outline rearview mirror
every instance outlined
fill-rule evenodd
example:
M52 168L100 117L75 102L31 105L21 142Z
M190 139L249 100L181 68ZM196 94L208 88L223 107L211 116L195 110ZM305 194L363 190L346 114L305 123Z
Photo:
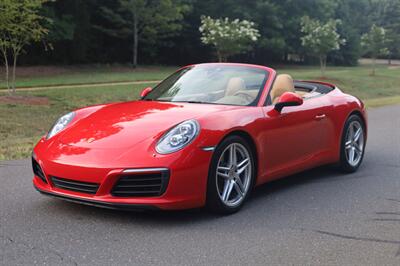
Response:
M294 106L298 106L303 104L303 98L298 95L298 94L291 92L286 92L281 95L277 104L276 103L274 109L278 112L280 113L284 107Z
M146 87L148 88L143 89L140 95L141 100L142 99L149 94L152 90L152 88L150 87Z

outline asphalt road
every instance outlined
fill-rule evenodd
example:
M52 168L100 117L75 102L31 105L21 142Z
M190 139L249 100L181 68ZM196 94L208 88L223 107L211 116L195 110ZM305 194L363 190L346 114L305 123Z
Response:
M248 203L242 211L232 216L218 217L201 210L195 210L180 212L128 213L78 205L42 196L34 190L31 184L31 172L29 160L0 162L0 263L4 265L86 265L93 264L112 265L199 265L393 265L400 265L400 105L370 110L370 132L364 164L356 174L343 175L329 168L320 168L265 185L257 189Z

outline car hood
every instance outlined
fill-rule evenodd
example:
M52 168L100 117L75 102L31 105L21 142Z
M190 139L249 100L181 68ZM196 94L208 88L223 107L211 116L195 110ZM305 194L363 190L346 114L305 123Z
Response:
M232 109L238 107L221 105L203 104L175 103L148 101L136 101L106 105L88 116L77 121L62 133L59 140L63 144L87 148L99 148L103 149L118 148L130 148L139 143L150 138L157 139L167 130L185 120L197 118L218 111Z

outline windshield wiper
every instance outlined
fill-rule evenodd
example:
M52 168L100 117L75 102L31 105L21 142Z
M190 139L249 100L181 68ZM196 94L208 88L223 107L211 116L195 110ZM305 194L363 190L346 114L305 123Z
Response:
M153 99L140 99L143 101L154 101L165 102L180 103L186 103L201 104L205 104L208 102L198 101L177 101L165 100L155 99L157 100Z
M208 103L210 102L196 101L172 101L170 102L177 103Z
M201 101L187 101L187 103L191 103L202 104L206 102Z
M202 104L206 103L207 102L199 101L175 101L173 102L187 103Z

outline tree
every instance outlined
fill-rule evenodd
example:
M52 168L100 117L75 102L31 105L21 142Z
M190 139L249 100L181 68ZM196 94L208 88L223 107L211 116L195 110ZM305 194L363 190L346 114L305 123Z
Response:
M392 58L400 58L400 47L398 44L400 41L400 0L369 0L369 11L362 15L369 18L369 23L360 23L365 25L362 32L370 31L372 25L374 24L384 28L385 29L386 45L385 45L388 50L384 55L388 57L389 63L390 64Z
M286 42L287 28L285 28L283 24L287 18L282 19L283 8L281 7L282 3L281 1L267 0L257 0L253 1L243 0L235 1L235 3L231 17L235 17L241 19L245 19L253 21L257 26L260 36L254 44L254 50L247 58L241 57L240 58L249 59L253 62L264 64L267 62L275 60L281 60L285 58L285 54L288 43ZM238 1L240 5L236 4Z
M141 41L145 43L154 43L167 37L178 33L181 28L180 22L189 7L180 0L118 0L116 6L109 7L105 6L101 7L102 16L112 25L106 26L97 25L96 28L110 36L118 38L131 38L132 46L132 64L135 68L138 63L138 48Z
M304 35L301 39L303 45L310 53L315 55L319 57L322 76L325 76L326 65L327 57L328 53L335 50L339 50L341 45L345 44L345 40L341 38L337 30L337 26L340 22L340 20L329 20L326 24L322 24L320 21L311 19L307 16L304 16L301 22L301 31Z
M388 54L389 52L387 46L386 30L382 27L379 27L374 24L371 28L369 32L363 35L361 39L361 44L364 49L365 49L365 53L369 53L371 56L373 60L372 69L371 75L374 76L376 71L376 60L378 56L383 56Z
M388 51L389 65L391 62L391 58L395 57L400 58L400 44L399 46L400 40L400 1L396 0L382 0L380 4L384 6L383 11L381 15L376 23L382 27L386 30L387 43L386 44Z
M280 10L278 11L280 22L282 26L281 34L285 40L285 61L290 53L302 56L305 53L301 38L304 35L301 31L301 23L304 16L311 16L315 19L324 20L333 18L338 5L338 0L285 0L277 1L273 1L280 6ZM271 27L268 24L263 27Z
M361 34L366 31L370 22L370 17L366 15L369 11L368 0L338 0L338 5L335 13L335 17L340 19L342 22L338 27L338 32L342 38L346 39L346 43L338 50L331 53L330 52L329 59L333 64L348 65L353 66L358 65L358 61L361 55L361 47L360 42ZM357 9L357 13L353 11Z
M369 30L374 23L386 29L387 38L392 41L387 45L390 51L390 58L400 58L399 40L400 32L400 0L251 0L226 0L222 1L208 0L117 0L113 1L101 0L52 0L44 6L46 12L40 14L53 20L52 25L43 25L50 31L46 39L53 45L55 53L46 51L41 43L34 44L23 49L28 53L18 57L18 63L29 64L64 64L134 62L155 64L155 63L179 65L212 60L215 55L215 48L211 45L204 45L199 41L200 37L201 14L215 18L235 18L252 21L257 25L260 36L256 42L251 42L252 51L232 56L230 60L263 64L286 61L294 55L302 61L307 50L302 45L301 19L307 15L324 23L330 19L337 18L343 22L337 26L337 32L346 42L339 50L328 52L328 62L336 64L356 65L362 50L360 44L361 35ZM135 14L137 14L137 25L133 24ZM1 5L9 0L0 0ZM9 50L8 60L12 62ZM135 39L135 27L138 33ZM7 20L4 15L0 19Z
M230 56L250 50L252 48L251 43L256 41L260 36L258 29L255 28L254 22L236 19L231 21L229 18L221 19L213 19L208 16L203 16L201 19L201 25L199 29L202 35L201 40L204 44L213 45L216 49L219 62L225 62L228 58Z
M49 32L43 25L45 18L40 15L39 14L43 4L47 0L21 0L17 1L13 0L2 0L0 3L0 47L3 57L6 70L6 81L9 94L15 94L15 86L16 68L18 56L23 52L24 47L32 42L39 41ZM12 61L12 70L11 87L9 80L9 63L8 59L11 57Z
M387 38L388 58L388 63L390 66L392 62L392 58L400 58L400 47L399 42L400 44L400 33L396 32L396 29L388 29L387 34Z

